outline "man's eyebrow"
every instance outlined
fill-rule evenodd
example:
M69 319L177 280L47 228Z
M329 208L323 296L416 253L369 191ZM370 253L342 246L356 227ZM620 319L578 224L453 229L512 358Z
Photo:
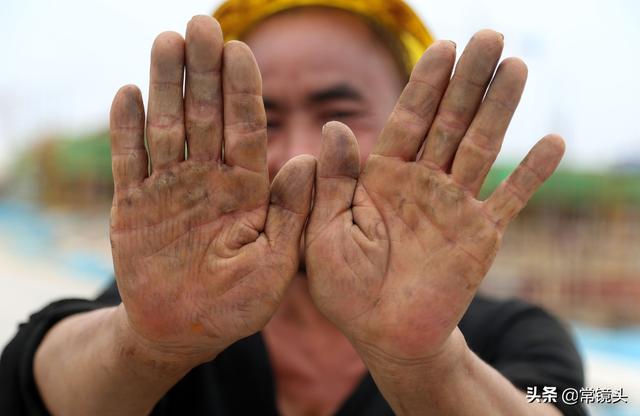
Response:
M308 102L314 104L322 103L328 101L340 99L345 99L357 101L362 101L363 99L361 93L351 86L347 84L337 84L337 85L311 93L307 99Z

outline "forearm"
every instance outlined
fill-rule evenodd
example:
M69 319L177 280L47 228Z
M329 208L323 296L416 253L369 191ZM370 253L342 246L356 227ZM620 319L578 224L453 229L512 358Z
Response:
M43 400L49 411L56 415L137 415L149 413L162 396L189 371L191 367L178 360L173 361L168 357L158 357L150 354L143 344L127 334L124 310L121 306L102 309L69 317L60 322L50 330L37 350L34 361L35 380Z
M537 415L556 416L560 415L560 411L550 404L530 403L526 400L526 396L496 370L483 361L467 347L462 335L458 332L459 339L452 342L451 350L432 360L406 362L390 360L367 352L363 357L378 387L392 407L396 414L405 416L410 415Z

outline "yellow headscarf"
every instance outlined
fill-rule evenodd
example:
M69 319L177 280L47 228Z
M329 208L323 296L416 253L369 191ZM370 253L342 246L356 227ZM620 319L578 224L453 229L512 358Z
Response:
M268 17L280 12L290 9L307 6L322 6L342 9L364 17L373 21L399 40L399 44L404 48L407 61L402 63L409 74L415 64L428 46L433 43L433 36L409 6L401 0L227 0L212 14L219 22L222 28L225 40L238 39L253 26Z

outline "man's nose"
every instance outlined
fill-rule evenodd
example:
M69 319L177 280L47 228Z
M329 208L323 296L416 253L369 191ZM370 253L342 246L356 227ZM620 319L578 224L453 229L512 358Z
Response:
M299 121L290 123L285 130L281 132L281 136L273 140L268 149L269 168L272 177L287 161L296 156L303 154L310 154L315 156L319 156L321 145L321 126L316 126L308 122Z
M287 139L289 146L289 158L304 154L311 154L315 156L319 155L321 140L321 128L315 120L306 113L300 112L296 112L289 118L287 128Z

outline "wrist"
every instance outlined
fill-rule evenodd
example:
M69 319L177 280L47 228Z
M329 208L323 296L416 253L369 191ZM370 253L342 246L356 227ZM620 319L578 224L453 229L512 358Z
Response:
M357 349L379 388L396 413L402 415L424 414L424 402L426 397L439 402L447 401L449 396L463 383L467 382L472 369L473 361L473 353L468 347L462 333L456 328L440 349L428 355L408 358L391 356L370 346L364 348L360 345Z
M175 351L168 347L158 345L146 339L136 332L131 325L123 303L111 310L109 316L113 331L114 343L114 356L116 360L124 365L139 376L158 377L178 380L196 366L213 359L217 356L217 352L212 352L205 356L201 354L189 354Z
M414 371L419 371L423 377L426 375L432 375L437 378L445 373L449 373L453 370L466 365L470 351L462 334L457 327L440 347L435 350L431 349L423 355L417 355L409 357L401 356L390 354L375 345L370 343L356 342L354 344L356 349L365 363L374 371L379 370L386 373L392 373L396 372L405 375Z

